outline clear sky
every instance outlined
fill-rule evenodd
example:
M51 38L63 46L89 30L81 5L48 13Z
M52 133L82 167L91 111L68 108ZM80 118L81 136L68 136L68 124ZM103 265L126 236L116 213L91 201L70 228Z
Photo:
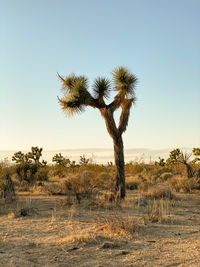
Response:
M61 95L61 85L56 74L66 75L72 72L87 75L91 84L96 76L106 76L111 78L111 71L118 66L125 65L137 76L139 81L136 89L137 103L132 109L127 131L124 135L124 142L125 148L151 148L155 149L181 147L200 147L200 10L200 0L194 0L92 0L1 0L0 13L0 140L0 150L27 150L34 145L38 145L46 150L76 148L112 148L112 141L107 132L103 121L98 110L88 108L83 114L67 118L61 110L56 97Z

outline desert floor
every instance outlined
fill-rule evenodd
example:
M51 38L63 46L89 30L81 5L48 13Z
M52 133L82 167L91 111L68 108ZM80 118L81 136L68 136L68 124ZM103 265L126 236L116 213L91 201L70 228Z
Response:
M112 205L105 207L96 207L87 201L80 204L66 205L66 197L62 196L48 196L41 194L20 193L16 203L0 203L0 266L71 266L100 266L200 266L200 197L199 193L187 194L177 194L177 199L172 201L164 201L159 203L159 216L156 212L156 204L149 201L147 207L139 207L136 200L139 196L139 193L135 191L128 191L128 198L120 205ZM24 209L26 217L19 214ZM154 212L156 216L152 216Z

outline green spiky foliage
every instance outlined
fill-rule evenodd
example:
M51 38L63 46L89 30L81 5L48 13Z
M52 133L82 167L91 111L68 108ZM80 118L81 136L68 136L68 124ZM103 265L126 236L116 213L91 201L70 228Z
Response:
M42 166L46 166L47 162L43 160L44 161L40 162L40 159L42 155L43 148L40 148L36 146L37 147L31 147L31 153L30 151L27 155L29 159L33 160L34 163L37 167Z
M89 162L89 158L86 158L84 154L81 156L80 155L80 159L79 162L80 166L84 166L88 164Z
M64 111L67 115L73 115L80 112L84 111L84 107L85 105L89 105L91 104L92 98L88 90L88 82L86 77L82 76L75 76L75 74L71 74L64 79L59 75L60 78L62 82L62 90L64 91L64 95L62 99L59 99L60 102Z
M53 155L52 162L55 162L57 166L68 167L70 166L70 160L67 158L66 158L63 156L62 155L61 153L57 154L54 156Z
M185 165L188 178L194 177L193 176L193 170L189 163L189 158L190 160L191 154L189 153L185 153L187 152L183 153L179 148L172 150L169 155L169 159L168 157L167 162L169 164L174 164L179 163Z
M193 152L194 157L195 155L195 160L194 158L193 162L196 163L200 162L200 148L193 148L192 152Z
M173 163L171 164L176 163L178 163L181 157L181 152L179 148L175 149L171 151L170 152L169 157L167 161L169 163Z
M58 74L59 77L62 83L62 90L64 93L63 97L58 99L64 112L68 115L73 115L82 112L88 106L99 109L100 112L105 121L106 127L109 134L113 140L114 148L114 153L116 168L116 194L120 195L121 199L125 197L125 185L124 162L124 155L122 134L126 131L131 108L136 99L135 96L135 89L137 81L136 76L129 71L128 68L122 66L117 68L112 72L113 78L113 84L109 79L102 77L98 77L94 82L92 87L93 93L89 93L88 81L85 76L76 76L74 73L64 78ZM121 108L121 114L118 127L116 124L113 113L119 108ZM109 99L112 90L117 93L112 101L108 104L106 104L105 100Z
M20 151L19 151L13 154L12 161L15 161L16 165L16 172L18 176L20 181L22 181L24 180L28 182L32 182L34 181L34 177L37 172L40 168L41 167L45 167L47 163L47 162L43 160L44 161L40 162L40 159L42 155L42 148L35 147L31 147L31 151L27 153L26 154Z
M11 160L16 162L16 172L18 176L20 181L26 180L27 182L28 180L28 172L30 169L31 165L31 161L28 156L28 152L27 155L20 151L19 151L15 153L14 154Z
M157 166L161 166L161 167L165 166L165 160L163 158L159 157L159 161L155 161L155 165Z
M137 79L135 75L130 72L127 68L122 66L117 68L113 71L113 77L115 86L115 90L123 94L132 96L133 98L135 95L135 85L137 81Z
M102 77L97 77L99 78L95 79L93 87L95 98L98 99L103 102L103 98L109 99L109 95L111 90L111 83L109 79Z
M0 198L4 198L6 200L15 200L16 198L15 191L15 187L10 174L9 171L5 170L2 172L0 172Z

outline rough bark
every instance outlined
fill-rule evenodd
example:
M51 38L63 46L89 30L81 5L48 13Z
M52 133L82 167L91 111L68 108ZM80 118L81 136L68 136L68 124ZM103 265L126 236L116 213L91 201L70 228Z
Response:
M124 158L124 152L122 135L123 133L126 129L128 123L129 113L133 100L131 99L132 100L124 101L124 102L122 106L122 113L120 119L119 127L117 129L114 119L113 114L113 110L108 106L104 108L100 109L101 114L103 117L109 134L113 140L114 150L114 156L116 168L116 181L115 185L116 193L122 199L124 198L126 193L125 182Z
M193 176L193 170L191 166L187 163L185 163L187 173L187 177L190 178L194 177Z
M114 147L114 155L116 167L116 183L115 185L116 193L120 192L120 198L124 199L126 192L125 183L125 179L124 162L124 152L122 136L120 136L114 140L113 139Z

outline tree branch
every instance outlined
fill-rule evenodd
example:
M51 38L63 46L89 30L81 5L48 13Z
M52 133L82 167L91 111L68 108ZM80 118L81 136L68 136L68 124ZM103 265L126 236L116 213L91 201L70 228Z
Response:
M118 108L119 108L125 97L125 94L123 92L119 92L115 97L113 101L107 106L108 108L109 109L110 109L112 113Z
M118 130L115 123L113 116L113 112L107 107L103 108L100 109L101 114L103 117L105 121L106 127L110 136L114 139L116 139L118 135Z
M118 130L120 135L124 132L125 132L128 125L128 121L130 113L130 109L133 103L134 98L130 98L132 99L124 99L120 106L121 106L122 111L121 113L119 125Z

